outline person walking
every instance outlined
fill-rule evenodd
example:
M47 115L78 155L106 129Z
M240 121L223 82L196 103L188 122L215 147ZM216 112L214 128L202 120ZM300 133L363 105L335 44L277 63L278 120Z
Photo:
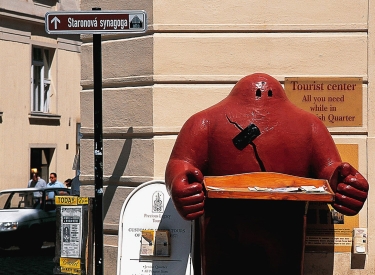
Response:
M28 184L28 188L43 188L47 186L46 181L40 177L38 173L32 173L32 177L29 181ZM34 203L40 202L40 198L42 197L42 192L34 192Z
M29 180L28 185L27 187L30 188L34 188L32 187L38 188L42 188L47 186L46 181L40 177L38 173L32 173L32 178Z
M47 188L55 187L62 188L66 188L66 186L64 184L57 180L57 174L53 172L51 173L50 174L50 181L47 185ZM47 199L54 199L54 192L48 192Z

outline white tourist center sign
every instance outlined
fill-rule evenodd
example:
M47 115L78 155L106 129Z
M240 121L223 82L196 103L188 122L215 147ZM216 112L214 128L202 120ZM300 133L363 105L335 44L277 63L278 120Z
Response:
M193 248L192 233L193 222L184 220L175 209L167 191L164 182L160 181L151 181L142 184L134 190L127 198L122 208L120 215L118 250L117 275L149 275L153 274L176 275L193 275L192 254Z

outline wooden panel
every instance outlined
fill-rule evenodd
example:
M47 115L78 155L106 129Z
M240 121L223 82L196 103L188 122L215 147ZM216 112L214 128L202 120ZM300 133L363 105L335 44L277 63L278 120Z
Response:
M327 181L320 179L313 179L293 176L284 174L268 172L259 172L254 173L224 176L212 176L204 178L204 183L208 199L210 198L250 199L277 200L315 201L330 202L334 201L334 195ZM323 187L325 191L320 193L311 193L303 191L283 192L277 190L277 188L290 187L300 187L305 186ZM257 187L255 186L272 189L271 191L250 191L248 187Z

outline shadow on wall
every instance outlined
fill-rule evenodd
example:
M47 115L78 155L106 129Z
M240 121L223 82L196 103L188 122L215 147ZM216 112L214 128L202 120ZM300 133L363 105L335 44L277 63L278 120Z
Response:
M109 178L109 182L107 187L105 190L103 198L103 217L105 218L107 214L117 189L117 184L124 172L129 160L132 144L132 139L128 138L129 139L126 139L122 149L111 177ZM128 134L133 133L133 128L132 130L131 126L127 132Z

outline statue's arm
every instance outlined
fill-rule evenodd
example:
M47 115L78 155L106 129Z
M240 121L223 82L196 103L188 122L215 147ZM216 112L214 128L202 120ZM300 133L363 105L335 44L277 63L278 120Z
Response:
M315 170L318 178L327 179L331 187L335 194L335 200L333 204L334 209L343 214L351 216L357 214L362 208L367 198L369 187L367 180L350 164L346 162L342 162L336 146L330 134L326 128L321 122L314 125L313 130L314 140L312 152Z
M203 177L202 170L205 166L207 161L207 153L208 147L207 143L208 121L202 117L200 113L195 115L186 122L182 128L178 136L166 168L165 179L167 189L178 212L184 219L191 220L195 219L202 215L204 211L204 204Z

